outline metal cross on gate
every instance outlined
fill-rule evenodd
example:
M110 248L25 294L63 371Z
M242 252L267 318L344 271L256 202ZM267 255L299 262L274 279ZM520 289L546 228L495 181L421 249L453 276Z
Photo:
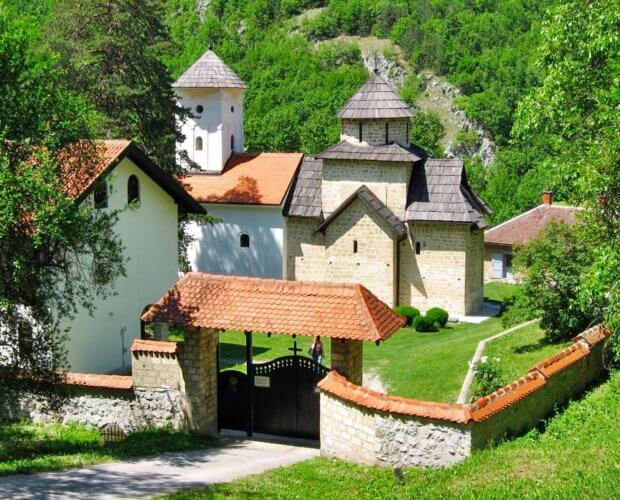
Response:
M293 336L293 346L292 348L288 348L288 350L293 352L293 356L297 356L297 352L298 353L302 351L302 349L297 347L297 343L296 336Z

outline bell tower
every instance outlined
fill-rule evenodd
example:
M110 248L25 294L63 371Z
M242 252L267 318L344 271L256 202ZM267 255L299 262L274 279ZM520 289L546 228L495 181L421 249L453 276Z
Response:
M214 52L208 50L173 84L179 105L190 110L191 115L180 128L184 137L184 142L177 142L177 160L183 168L198 167L202 172L216 174L221 173L233 152L244 152L243 101L246 85ZM188 161L183 153L187 155Z

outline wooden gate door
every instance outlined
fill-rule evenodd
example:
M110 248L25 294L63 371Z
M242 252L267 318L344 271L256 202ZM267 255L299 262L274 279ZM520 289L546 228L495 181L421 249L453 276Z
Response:
M319 395L316 385L327 373L328 369L308 358L297 356L285 356L264 364L254 364L255 385L254 390L254 418L253 427L255 432L313 439L319 439L320 402Z
M222 428L247 431L250 423L249 400L250 396L249 385L249 377L244 373L233 370L229 370L218 373L218 428Z

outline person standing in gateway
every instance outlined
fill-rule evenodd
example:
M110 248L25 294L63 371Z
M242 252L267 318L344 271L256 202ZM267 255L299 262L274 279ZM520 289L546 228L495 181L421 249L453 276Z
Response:
M312 345L310 349L311 354L313 359L316 363L321 364L323 359L324 351L322 342L320 336L317 336L314 340Z

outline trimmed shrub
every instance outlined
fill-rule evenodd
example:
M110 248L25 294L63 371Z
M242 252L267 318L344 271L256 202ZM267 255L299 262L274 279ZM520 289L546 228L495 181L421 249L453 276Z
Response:
M410 306L398 306L393 310L397 313L407 318L407 324L410 325L412 324L414 319L420 315L420 311L414 307Z
M436 332L437 328L434 322L430 321L426 316L420 315L413 320L413 326L417 332Z
M426 314L426 318L434 324L437 324L444 328L448 321L449 315L447 311L441 308L436 307L428 310Z

